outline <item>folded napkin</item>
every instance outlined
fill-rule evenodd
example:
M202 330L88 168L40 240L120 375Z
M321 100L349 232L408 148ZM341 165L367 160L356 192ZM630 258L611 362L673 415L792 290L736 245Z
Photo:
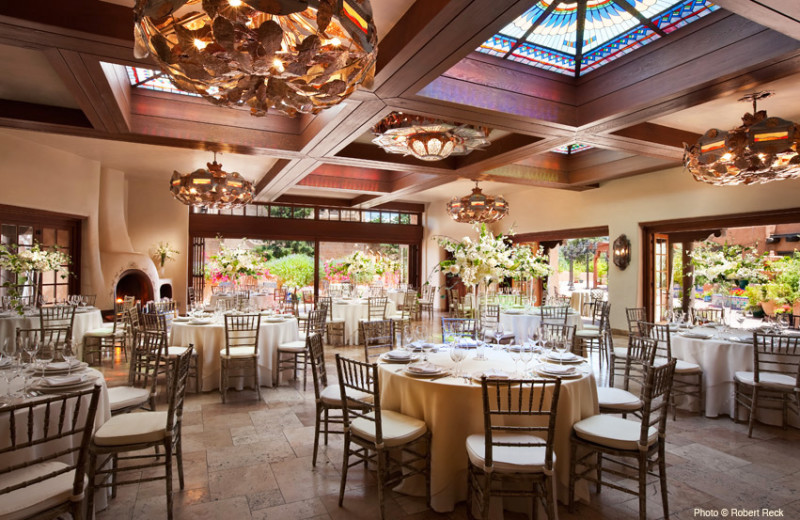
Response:
M418 363L408 366L407 369L410 372L420 374L434 374L438 373L442 370L439 366L429 362L424 362L422 363Z
M690 331L680 332L680 335L687 338L696 339L710 339L712 336L712 334L700 332Z
M508 373L501 369L490 368L484 371L480 371L473 374L473 378L479 380L484 376L488 379L507 379L511 376Z
M42 378L42 386L56 387L73 385L81 383L84 379L82 374L78 374L74 375L56 376Z
M0 367L5 367L11 365L12 360L11 359L11 358L3 356L4 357L0 358Z
M411 352L403 350L392 350L386 353L386 357L394 359L411 359Z
M549 359L568 361L575 360L579 358L574 353L568 352L561 353L555 352L551 352L548 356Z
M52 371L63 370L67 370L70 368L74 368L80 365L82 363L78 360L74 360L70 363L66 362L67 361L61 362L52 362L47 364L46 369Z
M569 366L557 365L548 363L540 366L540 371L546 374L559 375L571 375L577 373L577 368L573 366Z

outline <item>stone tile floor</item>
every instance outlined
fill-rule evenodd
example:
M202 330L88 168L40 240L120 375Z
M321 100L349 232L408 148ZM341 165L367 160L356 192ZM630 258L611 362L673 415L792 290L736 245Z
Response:
M361 466L350 469L343 509L337 506L342 452L340 435L332 435L327 448L322 446L316 469L311 466L314 426L314 396L311 384L305 393L301 385L288 384L277 388L262 388L262 401L256 401L253 391L229 392L229 403L222 405L219 393L187 394L183 433L185 489L180 492L175 471L174 517L188 519L260 520L341 519L374 519L379 517L375 477ZM763 508L782 509L784 518L800 518L800 430L757 425L752 439L748 438L745 424L734 424L729 418L708 419L679 411L678 420L667 423L667 469L671 518L680 519L706 518L724 509L759 510ZM165 482L158 481L120 487L117 497L111 500L109 508L97 515L98 520L166 518ZM606 488L599 494L592 494L590 504L580 504L573 515L560 503L558 515L563 520L638 519L637 498ZM438 514L426 508L424 499L388 492L387 509L389 519L466 519L463 502L452 513ZM648 487L648 518L663 518L656 479ZM326 348L328 374L335 374L334 353L363 357L361 349L352 347ZM123 363L105 370L109 385L122 384L128 366ZM507 511L505 519L526 518ZM436 322L429 319L424 322L432 328Z

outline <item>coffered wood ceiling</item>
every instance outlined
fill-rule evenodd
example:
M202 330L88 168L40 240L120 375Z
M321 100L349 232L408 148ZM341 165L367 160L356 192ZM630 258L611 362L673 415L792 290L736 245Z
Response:
M21 48L14 56L30 55L22 62L0 64L0 126L80 137L194 150L214 150L262 158L262 171L246 172L256 183L259 201L286 200L286 193L335 194L352 206L372 207L395 200L418 200L419 193L462 179L480 179L508 184L576 190L598 189L607 180L650 172L681 164L684 143L698 139L697 123L683 127L681 115L707 106L742 114L748 107L731 105L731 100L772 81L790 82L800 71L800 6L795 0L716 0L721 9L672 34L576 79L474 52L480 44L530 7L534 0L408 0L402 17L394 0L372 0L373 10L391 30L380 38L376 81L371 89L360 88L348 101L315 116L252 118L246 110L215 107L201 99L130 88L123 65L153 67L150 63L133 59L131 7L97 0L0 2L0 45ZM495 130L488 149L434 163L388 154L369 142L371 126L392 111L404 111L456 122L484 125ZM594 148L573 155L555 154L552 149L578 141ZM779 106L794 107L796 97L782 97ZM715 113L707 109L709 127L716 126ZM67 99L50 78L61 79ZM173 166L165 165L164 179L169 179ZM28 95L19 95L20 85L27 85ZM785 111L771 115L793 117Z

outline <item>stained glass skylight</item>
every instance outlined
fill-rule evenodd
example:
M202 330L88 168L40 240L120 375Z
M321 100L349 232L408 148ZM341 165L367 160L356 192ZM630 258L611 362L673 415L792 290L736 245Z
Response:
M576 76L588 73L630 52L662 37L718 9L715 5L705 0L540 0L527 11L479 47L477 51L563 74ZM585 5L585 21L582 41L578 42L578 14ZM580 65L576 75L577 54L581 55ZM626 4L631 7L627 11L621 4Z
M580 143L573 143L572 144L561 146L550 151L562 154L573 154L592 149L591 145Z
M125 66L131 85L140 88L157 91L196 97L201 97L197 94L188 92L178 89L169 81L168 77L164 74L159 75L159 71L144 68Z

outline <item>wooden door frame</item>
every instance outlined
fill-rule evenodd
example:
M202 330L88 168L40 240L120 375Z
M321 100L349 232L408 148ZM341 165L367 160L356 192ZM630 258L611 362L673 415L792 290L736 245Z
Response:
M722 228L761 226L779 224L800 223L800 207L776 210L770 210L742 213L683 218L645 222L640 222L641 250L642 266L640 282L642 289L642 300L647 313L648 319L652 320L654 311L654 280L653 273L654 263L652 244L655 234L668 234L672 245L674 234L686 240L694 233L706 231L710 234Z

